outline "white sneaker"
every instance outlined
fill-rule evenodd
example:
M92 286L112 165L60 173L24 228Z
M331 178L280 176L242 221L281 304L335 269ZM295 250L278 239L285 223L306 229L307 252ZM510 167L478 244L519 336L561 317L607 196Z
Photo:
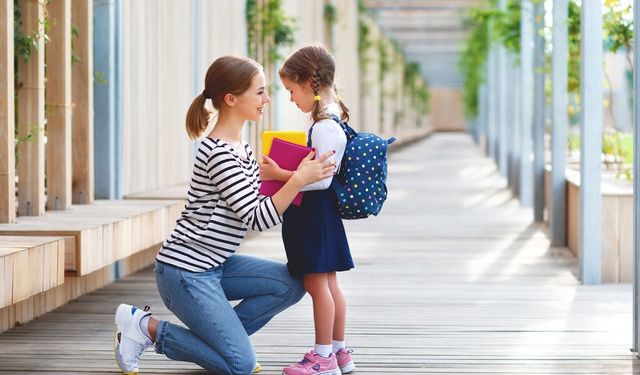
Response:
M152 341L140 330L140 321L143 317L151 315L146 306L144 310L125 304L120 304L117 309L115 315L115 323L116 327L115 340L115 355L116 361L120 369L126 374L138 374L138 362L144 351L153 345Z

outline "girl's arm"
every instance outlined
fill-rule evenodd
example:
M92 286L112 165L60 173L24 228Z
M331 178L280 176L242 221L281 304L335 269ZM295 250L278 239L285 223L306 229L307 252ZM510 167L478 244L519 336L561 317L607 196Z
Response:
M334 121L330 119L325 119L318 122L313 126L312 137L312 144L318 154L322 154L335 151L334 155L328 159L334 162L336 166L333 172L337 173L338 169L343 157L346 145L346 137L341 127ZM333 175L316 182L304 186L300 191L324 190L330 187Z

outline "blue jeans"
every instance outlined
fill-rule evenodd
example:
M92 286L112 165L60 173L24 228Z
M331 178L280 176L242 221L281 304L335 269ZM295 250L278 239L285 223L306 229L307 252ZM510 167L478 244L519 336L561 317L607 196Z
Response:
M256 362L255 354L248 336L260 329L274 316L300 300L304 295L305 291L300 280L290 275L285 265L271 260L242 255L234 254L221 265L202 273L190 272L156 261L156 281L158 290L164 303L188 328L165 321L160 322L157 329L155 346L156 352L175 360L194 363L217 374L251 374ZM232 308L228 301L243 300Z

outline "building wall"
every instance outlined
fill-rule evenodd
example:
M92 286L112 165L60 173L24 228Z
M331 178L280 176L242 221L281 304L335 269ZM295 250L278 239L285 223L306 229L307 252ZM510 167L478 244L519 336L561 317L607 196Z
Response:
M203 89L206 70L215 58L228 54L245 55L246 48L245 1L228 0L191 0L178 2L172 1L138 0L122 2L122 19L122 193L125 195L163 188L186 182L190 177L194 144L189 139L185 130L184 119L192 100Z
M461 90L457 89L433 87L430 91L430 117L431 125L435 131L465 131L465 124L463 106L463 99Z

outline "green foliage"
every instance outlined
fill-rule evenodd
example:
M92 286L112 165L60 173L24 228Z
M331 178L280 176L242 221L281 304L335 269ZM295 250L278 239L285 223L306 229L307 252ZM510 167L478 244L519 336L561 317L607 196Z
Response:
M71 26L71 37L72 35L71 42L71 47L72 51L71 62L73 64L80 62L80 58L76 55L74 54L75 48L75 41L79 36L79 29L77 25L73 24Z
M494 10L495 14L492 33L495 41L503 45L508 51L519 54L520 50L520 29L521 17L520 10L521 6L519 0L509 0L506 7L506 10Z
M32 49L38 49L38 41L41 36L46 44L50 40L46 32L50 27L49 20L45 19L38 20L40 25L39 30L30 34L26 34L22 33L21 28L23 23L22 16L18 0L14 0L14 51L16 62L18 57L21 57L25 63L28 62L32 54Z
M31 124L28 128L29 130L27 134L23 136L18 135L17 131L17 127L16 129L15 140L15 144L17 145L24 142L28 142L32 141L35 136L39 133L40 133L44 134L45 130L44 128L40 128L37 124Z
M387 44L383 38L379 39L377 44L379 55L379 62L380 66L379 75L380 82L383 82L385 76L391 68L390 55L389 57Z
M605 45L607 49L613 52L617 52L620 48L624 48L628 51L632 51L633 29L633 18L631 4L625 6L621 5L617 0L606 0L605 5L609 10L603 15L603 26L605 33Z
M94 82L98 84L104 85L108 83L108 81L102 72L97 70L94 70Z
M19 76L20 72L18 68L18 62L20 58L26 63L28 63L34 50L38 49L38 42L41 37L46 44L50 40L47 33L50 27L50 22L46 19L41 19L38 21L39 25L38 30L30 34L24 34L21 30L23 23L22 14L18 0L14 0L14 22L13 26L14 36L14 83L19 86ZM18 127L18 116L15 117L14 135L15 143L17 145L23 142L28 142L32 140L37 133L44 132L44 128L40 128L38 124L32 124L28 126L29 130L26 135L20 135ZM15 153L16 167L18 162L17 147ZM13 104L17 107L19 103L16 97Z
M323 15L326 22L329 27L333 25L337 22L337 12L335 6L332 4L328 3L324 5Z
M417 111L419 115L426 115L428 112L429 92L427 84L425 83L420 74L420 67L418 63L414 62L406 62L404 69L404 80L403 82L406 94L408 95L411 101L412 105Z
M607 50L615 53L622 49L627 51L627 59L629 64L629 68L632 68L632 63L629 55L632 49L633 32L632 11L631 5L623 6L616 0L605 0L604 5L606 10L603 16L603 26L605 38L604 46ZM568 92L578 94L580 89L580 7L575 0L569 1L568 20L569 48Z
M626 132L620 132L610 128L605 131L602 140L602 153L604 157L604 164L607 168L612 169L617 171L616 175L617 179L623 177L630 180L632 176L631 171L634 157L633 152L633 134ZM571 132L568 138L568 148L570 152L575 152L580 150L580 135L576 132Z
M491 20L495 17L496 13L495 8L479 8L472 9L468 17L465 21L465 25L470 29L468 38L461 55L459 67L465 79L465 85L464 104L465 114L469 119L478 115L478 94L479 88L485 80L484 73L487 58L491 42L489 37Z
M364 20L360 19L359 22L359 29L358 50L360 61L361 69L365 70L367 65L371 62L367 55L367 51L371 48L373 44L370 37L370 30L368 25Z
M568 64L568 92L578 94L580 89L580 12L580 8L575 0L569 1L568 16Z
M616 177L619 178L623 176L630 180L631 178L631 169L629 165L633 163L633 134L629 133L619 132L611 129L606 131L603 137L602 152L604 155L604 164L610 169L615 169L617 173Z
M294 38L295 22L292 17L287 17L282 8L281 0L267 0L265 6L259 11L256 0L247 0L246 5L246 17L248 29L248 50L251 58L258 59L257 45L272 38L274 40L273 45L268 45L267 61L260 61L264 64L269 63L273 63L282 57L278 53L279 47L292 45L295 40Z

